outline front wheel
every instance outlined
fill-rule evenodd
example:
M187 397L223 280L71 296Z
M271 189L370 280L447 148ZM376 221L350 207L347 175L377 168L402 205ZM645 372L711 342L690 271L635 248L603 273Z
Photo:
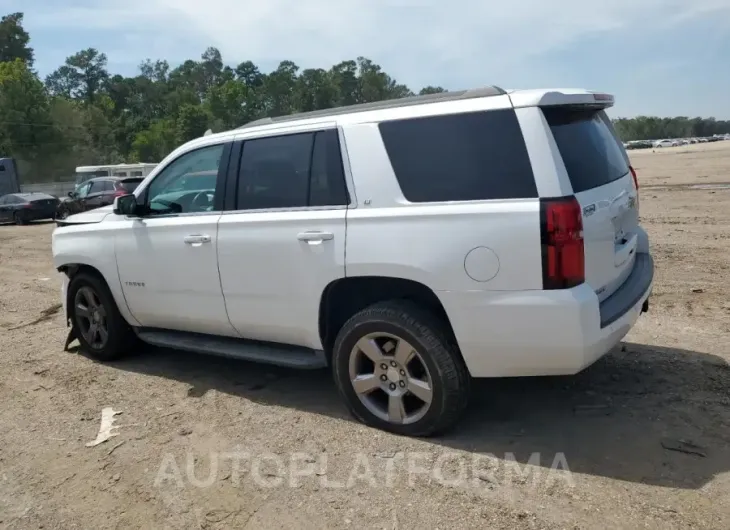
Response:
M126 354L135 342L135 335L131 328L120 314L112 295L105 283L98 276L82 272L73 277L69 285L68 292L69 313L79 342L82 350L95 359L102 361L109 361L117 359Z
M354 315L338 333L333 352L333 370L338 389L352 414L364 423L387 431L410 436L429 436L444 432L459 420L467 405L470 391L470 377L457 348L449 340L445 325L433 315L408 302L392 301L373 305Z

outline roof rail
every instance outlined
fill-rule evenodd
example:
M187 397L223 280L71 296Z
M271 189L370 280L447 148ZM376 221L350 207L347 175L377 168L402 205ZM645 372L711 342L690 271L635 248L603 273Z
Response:
M497 86L488 86L481 88L449 92L445 92L414 96L332 108L299 113L276 117L267 117L254 120L236 129L241 129L269 124L293 121L311 118L324 117L392 108L446 101L450 101L503 95L508 92Z

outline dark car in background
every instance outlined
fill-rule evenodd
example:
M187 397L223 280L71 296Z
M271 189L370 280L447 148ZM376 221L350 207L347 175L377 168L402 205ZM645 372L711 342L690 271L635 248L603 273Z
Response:
M97 177L86 181L76 187L59 205L57 217L63 219L74 214L113 204L115 197L132 193L144 179L144 177Z
M0 223L13 222L19 225L26 224L31 221L47 219L55 219L59 201L56 197L43 193L33 192L31 193L19 193L7 194L0 197Z

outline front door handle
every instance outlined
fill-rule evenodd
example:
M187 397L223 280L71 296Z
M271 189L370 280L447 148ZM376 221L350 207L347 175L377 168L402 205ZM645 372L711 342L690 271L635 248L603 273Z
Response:
M196 234L192 235L189 235L184 238L184 242L189 245L194 246L200 246L204 243L209 243L211 240L211 236L204 234Z
M320 243L324 241L331 240L334 238L334 234L330 232L314 231L305 232L299 233L297 237L299 241L311 243Z

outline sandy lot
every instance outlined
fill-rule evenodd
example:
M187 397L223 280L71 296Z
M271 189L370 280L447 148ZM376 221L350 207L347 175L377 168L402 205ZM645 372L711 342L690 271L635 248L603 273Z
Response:
M54 307L59 302L59 282L50 259L51 224L0 227L0 527L11 528L476 528L730 528L730 188L692 189L690 185L730 183L730 142L631 153L641 184L641 215L650 235L658 269L652 305L620 347L585 372L573 377L478 382L469 415L453 434L434 440L404 439L367 428L349 419L326 372L304 373L165 350L148 350L122 362L102 366L79 354L62 352L67 329ZM116 436L94 447L84 445L96 437L104 407L115 409Z

